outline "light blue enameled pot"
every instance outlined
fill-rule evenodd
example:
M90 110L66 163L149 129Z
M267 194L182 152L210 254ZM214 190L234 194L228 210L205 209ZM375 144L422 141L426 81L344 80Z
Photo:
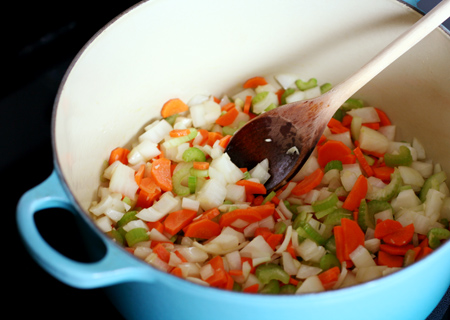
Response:
M123 14L95 35L74 60L63 80L55 104L52 126L55 170L48 179L22 196L17 209L17 221L24 243L35 260L53 276L68 285L78 288L105 288L117 309L128 319L288 319L292 318L329 319L425 319L437 305L450 285L450 243L446 243L425 259L397 273L357 286L324 293L284 296L255 295L223 291L200 286L159 271L122 249L96 228L86 211L94 197L103 160L112 148L129 142L145 124L157 116L163 102L175 96L187 100L195 94L220 94L236 90L236 83L252 76L290 72L336 84L360 67L404 30L421 17L422 13L414 8L415 0L408 4L393 0L280 0L152 0L140 3ZM447 30L441 28L435 31L361 90L357 96L385 109L400 129L398 134L408 140L415 136L426 145L430 157L441 163L444 170L450 170L448 159L450 147L450 38ZM86 243L92 252L106 252L97 262L81 263L61 255L43 240L34 222L34 213L47 208L63 208L80 217L83 234L93 233L99 240Z

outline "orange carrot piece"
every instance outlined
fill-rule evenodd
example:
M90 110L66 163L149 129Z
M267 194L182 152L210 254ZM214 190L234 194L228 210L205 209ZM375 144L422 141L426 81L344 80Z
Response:
M128 159L127 157L130 152L130 150L121 147L117 147L111 151L109 159L109 165L110 165L116 161L118 161L117 160L126 165L128 164Z
M151 173L157 185L164 191L171 191L173 187L172 181L171 168L171 160L164 158L156 159L152 162Z
M153 246L153 252L156 253L161 260L167 263L170 259L170 252L166 249L162 243L158 243L154 248Z
M322 169L318 168L312 173L301 181L292 189L291 193L294 195L300 195L308 193L310 191L319 185L324 175L324 173Z
M174 267L170 272L172 275L182 278L182 269L178 267Z
M211 220L218 216L220 214L220 210L219 212L218 208L212 208L202 213L198 220L204 219L208 219Z
M353 117L347 114L343 117L342 121L342 125L346 127L350 127Z
M138 186L140 185L145 173L145 164L142 164L139 168L137 172L136 170L135 176L135 180Z
M372 167L370 166L359 147L356 147L353 151L353 152L355 155L362 168L367 175L368 176L373 176L374 174Z
M420 260L424 258L428 255L433 252L433 251L434 250L429 247L423 247L418 254L416 258L416 261Z
M391 178L391 174L394 172L394 168L384 166L382 167L372 167L373 173L375 177L383 181L388 182L389 182Z
M375 108L376 111L380 119L380 126L384 126L391 125L391 121L390 120L384 111L381 110L377 108Z
M203 146L208 142L209 132L205 129L198 129L198 135L199 133L202 137L202 140L199 141L198 145Z
M192 210L185 209L181 209L170 213L164 221L164 230L172 236L176 234L190 223L195 217L197 213L196 211Z
M180 137L184 136L189 135L190 131L190 129L175 129L169 132L170 137Z
M243 111L244 113L249 114L251 106L252 100L252 96L246 96L246 98L244 102Z
M402 229L403 227L401 223L395 220L390 219L386 219L376 224L374 233L374 237L380 239L382 239L390 234Z
M227 135L225 136L219 140L219 146L220 146L225 149L230 141L232 137L231 135Z
M349 159L346 158L346 156L352 154L352 150L347 146L343 142L335 140L329 140L324 143L322 147L318 150L318 154L317 159L321 167L324 168L327 163L333 160L340 160L344 164L348 164Z
M344 237L342 226L336 226L332 229L335 237L336 249L336 257L338 258L341 263L347 260L348 260L345 255L345 251L344 242L345 242Z
M183 262L188 262L188 260L177 250L174 251L174 252L177 257Z
M275 250L278 245L283 241L284 235L282 234L275 234L273 233L267 237L266 241L273 250Z
M216 141L221 139L222 138L223 138L222 134L221 134L217 132L208 132L208 137L207 144L211 146L213 146Z
M413 250L414 248L415 247L411 244L407 244L402 246L398 246L382 243L380 245L380 251L383 251L392 255L397 255L404 256L408 250Z
M257 284L254 284L243 289L243 292L248 293L257 293L259 289L259 284L255 283Z
M223 126L228 126L232 124L239 114L239 112L236 107L232 108L228 111L220 116L215 122L220 125Z
M402 267L404 258L401 256L396 255L392 255L388 253L383 251L379 251L378 253L378 257L377 262L378 260L378 265L382 265L390 267Z
M363 123L362 125L366 127L370 128L374 130L378 130L380 127L380 123L378 122L374 122L376 123Z
M332 117L327 125L330 130L333 134L337 134L346 132L350 130L350 129L342 125L342 123L338 120Z
M330 289L335 285L338 280L340 274L340 270L339 267L335 266L319 274L318 277L322 284L325 289Z
M173 99L171 99L166 102L163 106L161 110L161 115L164 119L172 115L183 112L187 111L189 108L183 101L177 98Z
M221 228L219 224L211 220L207 219L201 219L191 223L183 229L186 237L206 239L209 239L220 234Z
M412 223L400 229L389 234L382 238L385 243L390 244L397 246L402 246L407 244L410 243L413 237L415 228L413 224Z
M260 76L256 76L256 77L251 78L244 82L246 83L243 84L243 88L255 88L262 85L266 85L267 83L266 79L265 78Z
M266 194L267 192L266 188L265 188L264 184L258 182L246 180L240 180L236 182L236 185L242 186L246 187L245 188L246 193L255 194Z
M226 104L221 107L221 110L224 111L228 111L234 107L235 107L235 103L231 102L230 102Z
M211 266L214 271L214 274L205 280L205 281L209 283L210 286L217 287L221 287L226 285L228 281L227 273L225 270L223 260L221 256L216 256L213 258L207 263L211 265Z
M290 277L289 280L289 284L296 286L297 286L300 281L294 278L295 277Z
M207 170L209 167L209 162L193 162L193 168L199 170Z
M357 222L346 218L342 218L341 223L344 240L344 254L345 260L350 260L350 254L360 245L364 246L365 240L365 235L360 227Z
M355 211L359 206L362 199L364 199L367 193L368 188L368 184L366 176L360 175L357 179L354 185L350 191L344 202L342 206L343 208L351 211Z
M163 231L164 233L164 226L162 222L160 221L157 221L153 222L146 222L147 227L148 225L149 230L155 229L162 233Z
M266 204L258 206L254 206L243 209L237 209L222 215L219 221L220 227L225 227L230 225L238 219L251 223L259 221L273 214L275 210L274 204Z

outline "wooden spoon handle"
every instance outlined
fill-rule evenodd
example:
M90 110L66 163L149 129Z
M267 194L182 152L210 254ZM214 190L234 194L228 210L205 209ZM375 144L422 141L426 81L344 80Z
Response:
M443 0L427 14L402 34L359 70L333 89L329 91L329 97L333 96L334 102L329 104L338 107L378 74L436 28L450 16L450 0Z

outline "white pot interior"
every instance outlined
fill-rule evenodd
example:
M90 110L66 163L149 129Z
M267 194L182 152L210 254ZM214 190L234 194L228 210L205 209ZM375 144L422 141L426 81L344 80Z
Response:
M255 75L271 75L283 72L295 73L306 80L315 76L321 83L328 82L336 85L364 64L422 16L409 6L394 0L312 0L226 0L152 0L136 6L94 37L73 63L61 88L56 105L54 132L56 159L65 181L82 208L87 209L96 192L103 162L113 148L128 144L149 121L157 117L162 104L170 98L178 97L186 101L196 94L221 94L237 91L244 80ZM430 158L434 159L448 170L447 158L450 148L450 37L439 28L372 81L355 96L385 110L398 127L398 137L409 140L416 137L425 144Z

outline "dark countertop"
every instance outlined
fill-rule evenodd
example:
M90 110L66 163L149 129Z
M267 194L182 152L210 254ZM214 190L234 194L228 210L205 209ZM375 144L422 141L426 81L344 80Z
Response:
M8 11L8 15L13 15L6 21L2 20L2 30L15 30L4 32L3 39L1 66L3 80L0 89L0 106L2 113L0 120L1 137L6 137L1 144L0 170L7 193L2 197L7 201L5 213L7 220L6 254L3 255L3 268L7 277L15 279L7 283L8 302L16 302L19 308L14 308L13 313L20 319L37 315L44 315L48 320L66 318L66 315L91 319L123 319L101 289L87 290L72 288L60 282L51 276L38 265L25 250L16 229L15 214L16 205L21 195L47 178L53 170L50 127L53 104L60 82L67 68L79 50L98 30L128 7L134 5L138 1L85 1L81 0L71 5L67 2L52 3L48 1L40 2L25 1L15 2ZM40 230L49 243L72 259L88 262L87 254L79 244L80 238L70 213L53 209L43 215L37 214L36 219ZM57 216L66 228L56 228L49 222ZM438 0L422 0L420 6L426 10ZM450 318L448 310L446 315L443 319ZM24 14L23 6L27 8Z

